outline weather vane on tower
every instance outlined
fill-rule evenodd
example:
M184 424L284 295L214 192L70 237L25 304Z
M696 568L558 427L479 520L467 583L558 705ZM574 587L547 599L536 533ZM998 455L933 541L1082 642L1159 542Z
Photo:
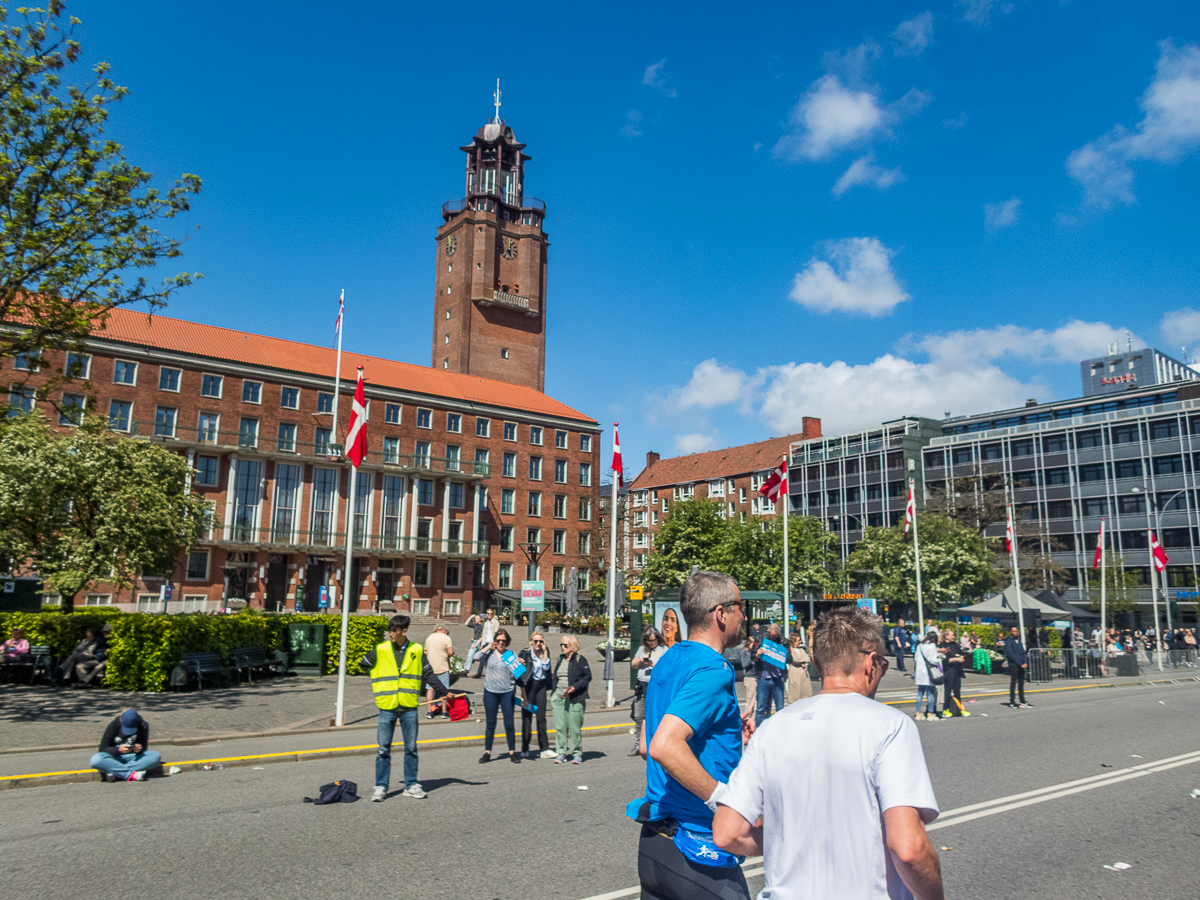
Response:
M494 93L495 119L496 124L500 122L499 110L501 105L501 100L500 81L497 77L496 88Z

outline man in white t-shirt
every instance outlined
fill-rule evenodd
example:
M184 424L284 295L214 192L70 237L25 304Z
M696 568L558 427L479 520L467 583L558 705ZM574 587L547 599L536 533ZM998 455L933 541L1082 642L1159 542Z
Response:
M872 699L888 666L879 618L852 607L826 613L815 629L813 658L822 675L822 691L814 697L795 702L763 724L749 742L721 797L713 828L715 843L734 854L763 854L766 883L759 900L798 900L850 898L857 900L943 899L939 860L924 828L939 815L916 724L906 715Z

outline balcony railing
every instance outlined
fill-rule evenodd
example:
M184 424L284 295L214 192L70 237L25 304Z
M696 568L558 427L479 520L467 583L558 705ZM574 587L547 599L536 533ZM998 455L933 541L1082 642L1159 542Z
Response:
M227 531L222 523L215 523L201 543L224 543L268 548L283 547L322 550L337 552L344 551L347 533L329 530L296 530L233 524ZM400 555L421 555L455 557L483 557L488 555L488 542L452 538L448 539L390 534L367 534L355 532L353 551L375 551Z
M292 456L302 459L341 462L340 454L331 452L333 445L328 442L308 442L236 431L218 431L181 426L168 429L158 426L153 421L134 421L130 433L145 439L231 452L255 453L274 456ZM384 450L369 450L364 459L364 465L395 469L408 472L434 472L460 475L467 479L488 478L490 474L490 463L451 459L429 455L390 453Z
M505 205L516 209L537 211L539 219L545 216L546 206L543 200L532 197L523 197L519 203L512 197L509 191L507 196L501 185L491 186L477 186L468 197L458 200L447 201L442 207L443 217L471 208L476 208L473 202L474 197L494 197Z

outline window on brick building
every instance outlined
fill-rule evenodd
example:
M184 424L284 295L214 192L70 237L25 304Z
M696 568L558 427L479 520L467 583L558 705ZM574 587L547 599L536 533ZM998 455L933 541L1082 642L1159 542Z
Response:
M66 365L64 373L68 378L87 380L90 376L91 356L86 354L68 353Z
M515 490L509 489L503 489L501 493L501 513L511 515L515 513Z
M430 582L430 560L426 559L417 559L414 563L414 568L413 583L417 586L429 586Z
M503 456L503 462L502 475L505 477L515 477L516 459L516 454L506 452Z
M555 483L563 484L567 483L567 460L555 460L554 479Z
M415 462L418 467L429 468L431 463L431 443L424 441L417 441L415 444L415 454L416 458Z
M566 509L567 505L567 495L563 494L556 494L554 497L553 514L555 518L565 519L567 515Z
M117 360L114 365L114 373L113 382L119 384L136 385L137 366L136 362Z
M541 516L541 502L542 496L541 492L530 492L528 498L528 515L539 517Z
M401 424L401 404L387 403L385 406L385 423L397 425Z
M433 505L434 501L434 484L432 480L424 479L418 479L418 503L421 505Z
M432 411L428 409L417 409L417 419L416 424L418 428L425 429L432 429Z
M447 431L453 433L462 433L462 418L461 414L453 413L447 413Z
M513 547L513 530L512 526L500 526L499 549L502 551L512 551Z
M460 483L452 483L449 485L450 503L451 508L465 508L464 497L464 485Z
M180 391L181 370L167 367L160 367L160 371L159 390L164 391L176 392Z
M208 576L209 560L209 551L205 550L194 550L189 552L186 573L186 580L195 581L202 581L207 580Z
M113 430L127 432L131 429L132 403L128 401L114 400L110 400L109 421L109 427Z
M318 392L317 399L317 413L332 413L333 409L333 394L325 392Z
M154 432L155 436L164 437L175 437L177 414L177 408L158 406L156 410Z
M488 449L477 448L475 452L475 459L474 474L481 475L490 475L490 453Z
M503 425L503 439L506 441L511 441L515 442L517 439L517 427L516 423L506 422Z
M445 573L445 586L453 588L460 587L461 570L459 561L447 561ZM446 601L446 607L452 602L457 606L457 601L450 601ZM444 612L450 614L450 609L445 609ZM457 607L453 614L457 615Z
M568 449L568 432L561 430L556 430L555 435L555 449Z
M565 568L562 566L554 566L552 569L552 590L565 590Z
M280 422L278 426L278 434L277 449L281 452L296 452L296 437L297 427L295 423Z
M541 446L543 443L543 429L539 426L530 426L530 441L531 445Z
M542 458L531 456L529 460L529 480L541 480L542 474Z
M81 424L86 405L87 397L82 394L63 393L59 413L59 426L76 426Z
M565 530L558 529L553 532L552 552L557 555L561 555L565 553L566 534Z
M202 374L202 396L218 399L222 398L223 384L223 376L208 374Z
M262 384L261 382L245 380L243 383L243 391L242 402L256 404L261 404Z
M591 547L590 533L581 533L578 537L578 554L585 557L590 555Z
M285 387L281 387L281 397L280 404L281 408L290 409L299 409L300 389L295 387Z
M581 463L579 466L579 484L582 486L591 486L591 463Z
M590 521L592 516L592 507L590 498L579 498L579 513L578 517L580 521Z
M209 456L199 456L195 458L196 477L195 478L195 484L205 486L216 486L218 482L218 458Z
M328 455L329 449L332 436L331 430L327 428L317 427L314 433L314 452L318 455Z
M512 588L512 563L500 563L498 567L498 588Z
M400 439L395 437L385 437L383 443L383 458L385 463L398 464L400 452Z
M246 447L256 447L258 442L258 435L259 423L257 419L251 418L242 418L239 427L239 446Z
M580 434L580 451L585 452L591 452L591 436L587 434Z
M486 438L490 437L490 419L482 418L476 418L476 436L479 437Z

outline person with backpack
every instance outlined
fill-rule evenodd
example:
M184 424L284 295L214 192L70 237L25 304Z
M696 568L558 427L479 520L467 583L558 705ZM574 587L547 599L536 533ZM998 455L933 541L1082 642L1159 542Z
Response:
M386 799L391 769L391 748L397 723L400 724L404 749L404 795L416 799L422 799L427 796L418 780L418 765L417 742L419 705L423 684L432 689L436 699L444 698L449 691L434 672L421 644L407 639L410 617L402 614L390 618L386 639L360 660L360 667L370 674L375 699L379 712L377 730L378 743L373 802L380 802Z
M927 633L924 640L914 649L914 679L917 686L917 711L914 718L919 721L934 721L938 719L937 712L936 685L942 683L943 677L940 667L937 643L938 633L934 630Z

